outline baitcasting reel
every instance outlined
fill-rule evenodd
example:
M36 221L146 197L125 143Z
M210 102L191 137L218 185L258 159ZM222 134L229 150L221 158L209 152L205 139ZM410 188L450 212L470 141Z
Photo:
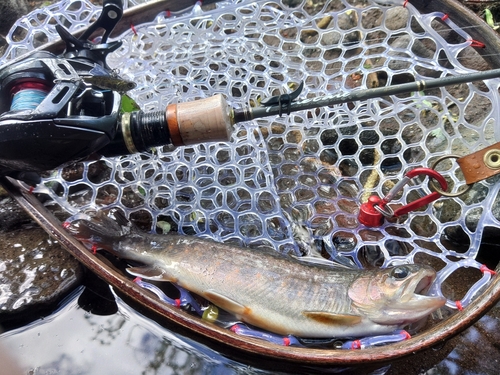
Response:
M60 25L55 26L67 49L61 57L46 51L36 52L21 60L0 68L0 172L28 181L36 173L26 178L26 172L39 172L62 167L76 161L84 159L95 153L106 156L114 156L146 151L152 147L169 144L177 146L207 141L228 140L231 133L231 123L225 100L220 96L198 101L193 105L189 103L169 105L166 111L149 112L135 111L127 112L123 105L124 93L136 87L135 83L120 78L106 63L106 56L121 46L121 41L107 42L109 35L124 14L121 0L105 0L100 17L78 39ZM219 117L214 121L206 121L206 115L199 107L209 110L216 108ZM105 33L91 41L87 40L97 31L102 29Z

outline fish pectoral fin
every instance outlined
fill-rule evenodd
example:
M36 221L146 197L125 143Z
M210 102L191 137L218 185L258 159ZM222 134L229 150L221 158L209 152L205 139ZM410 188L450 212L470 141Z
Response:
M127 272L133 275L146 279L152 280L163 281L176 282L176 280L168 275L162 270L158 268L149 266L144 266L140 267L133 267L127 268Z
M303 311L303 315L311 319L324 324L331 325L352 326L361 323L361 316L356 315L342 314L338 314L321 311Z
M213 290L208 290L203 293L203 297L212 302L219 307L223 309L236 315L247 316L251 313L251 309L230 298L223 295Z

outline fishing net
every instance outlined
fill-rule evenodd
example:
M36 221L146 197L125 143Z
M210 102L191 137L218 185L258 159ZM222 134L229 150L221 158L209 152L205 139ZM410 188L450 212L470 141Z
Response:
M159 232L169 230L252 246L269 246L280 252L302 254L317 250L325 256L362 267L380 267L403 263L430 263L439 273L432 293L446 296L450 310L466 306L492 278L477 258L485 227L500 227L496 210L499 185L495 178L475 184L471 190L458 197L441 199L397 219L386 220L381 227L369 228L358 223L358 209L372 195L384 196L412 168L431 165L437 158L452 154L467 155L500 139L493 119L500 118L497 79L402 95L385 97L258 120L237 125L231 141L178 148L157 148L148 153L82 163L48 174L34 191L50 198L45 202L69 215L88 208L119 208L143 229ZM302 80L305 84L301 98L473 72L479 58L472 48L478 43L443 13L420 14L411 3L401 0L374 1L352 0L317 1L303 0L260 1L233 0L173 13L161 12L153 22L137 24L119 37L124 45L108 57L108 64L139 86L129 93L145 111L164 109L170 103L190 101L222 93L233 107L256 106L264 98L294 90ZM61 23L72 32L94 21L102 8L87 1L64 1L38 10L18 21L7 38L8 45L1 62L6 62L58 37L54 24ZM431 192L423 178L405 186L389 205L397 207ZM436 167L445 177L454 192L463 184L463 176L453 159L446 159Z

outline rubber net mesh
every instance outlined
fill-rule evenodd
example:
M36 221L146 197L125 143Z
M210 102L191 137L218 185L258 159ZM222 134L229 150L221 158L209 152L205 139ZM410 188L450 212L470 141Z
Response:
M438 157L451 154L466 155L496 141L494 118L500 118L498 103L498 81L493 80L408 94L352 103L238 124L231 141L173 149L167 147L155 149L150 153L84 163L48 174L35 191L50 196L48 203L68 215L89 208L120 208L144 230L161 231L166 225L179 232L252 246L269 246L281 252L304 253L318 249L323 255L365 267L415 262L431 264L439 273L432 293L446 295L450 309L456 309L457 299L465 306L491 278L476 260L484 228L500 226L494 211L499 185L494 178L477 184L468 193L453 199L444 198L397 220L388 220L381 228L367 228L357 222L358 206L373 194L383 197L411 168L430 165ZM300 98L373 87L470 72L474 66L471 37L442 13L421 14L409 3L397 0L380 2L347 0L319 1L300 0L258 1L233 0L175 13L161 12L153 22L140 24L120 36L124 45L107 60L122 76L139 84L130 94L145 111L162 109L169 103L189 101L222 93L233 107L256 106L262 98L292 91L302 80L306 84ZM59 22L72 31L91 23L102 9L86 1L67 1L39 9L18 21L7 38L8 44L2 63L58 38L54 25ZM395 208L430 192L426 180L405 187L391 204ZM463 177L454 160L446 160L437 166L455 192L463 183Z

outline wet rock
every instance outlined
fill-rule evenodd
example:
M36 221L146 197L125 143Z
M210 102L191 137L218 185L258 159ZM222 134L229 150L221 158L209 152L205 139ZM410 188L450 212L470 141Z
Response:
M43 310L50 309L58 301L79 284L82 276L82 266L54 240L40 228L35 227L19 229L0 234L0 322L25 320L31 317L36 318L38 313Z
M386 14L385 24L388 30L394 30L405 29L407 26L409 18L409 13L407 9L403 7L395 7L388 10Z
M0 4L0 11L2 23L1 21L0 26L0 34L7 34L12 24L16 22L20 17L28 13L28 8L26 0L3 0Z
M412 37L408 34L404 34L397 38L391 43L391 47L401 50L409 50L411 45L412 52L421 57L426 58L433 58L435 52L419 40ZM393 70L407 69L407 67L402 65L407 63L399 59L392 59L389 64L389 67ZM394 53L392 52L388 54L391 56L398 56L407 57L408 55L403 52L399 53Z
M11 230L18 229L24 225L35 225L32 221L30 216L16 203L14 199L7 195L7 193L0 188L0 234Z

